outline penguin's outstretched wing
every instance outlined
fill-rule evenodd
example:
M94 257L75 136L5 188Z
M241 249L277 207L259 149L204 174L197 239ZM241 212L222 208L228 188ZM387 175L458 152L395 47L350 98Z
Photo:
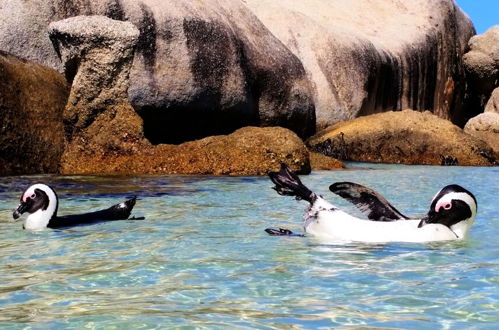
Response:
M106 209L98 211L82 214L62 216L51 219L46 227L52 228L73 227L71 226L86 225L105 221L124 220L128 219L134 206L136 201L136 196L124 202L114 205ZM132 220L142 220L142 218L132 218Z
M409 218L401 213L394 207L382 196L373 190L359 184L348 182L338 182L333 184L329 187L330 191L344 198L355 205L368 219L375 221L386 221L405 220Z

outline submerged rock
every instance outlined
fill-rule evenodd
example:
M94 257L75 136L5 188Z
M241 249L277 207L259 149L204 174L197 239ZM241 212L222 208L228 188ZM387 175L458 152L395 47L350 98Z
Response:
M265 175L270 171L278 170L281 162L285 162L294 170L304 175L311 172L308 151L300 138L290 130L278 127L259 128L255 127L244 127L229 135L208 137L200 140L188 142L178 145L162 145L145 147L135 150L131 154L109 150L102 149L98 152L82 149L80 157L66 158L64 162L63 173L68 174L88 174L92 173L109 174L199 174L222 175Z
M497 159L499 159L499 113L493 112L486 112L475 117L469 120L464 129L466 133L474 136L486 142L494 149Z
M53 173L57 171L63 148L64 134L62 120L63 110L68 97L69 88L63 75L54 70L29 61L23 60L0 51L0 176L41 173Z
M343 160L371 162L433 165L448 165L485 166L497 164L493 151L487 143L477 138L467 134L457 126L428 112L423 113L410 110L391 112L366 116L333 125L309 139L307 143L312 150Z

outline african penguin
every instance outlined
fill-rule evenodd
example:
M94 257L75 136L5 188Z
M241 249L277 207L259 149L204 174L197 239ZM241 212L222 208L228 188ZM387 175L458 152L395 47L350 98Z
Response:
M477 211L477 201L472 193L458 185L449 185L440 190L434 197L426 216L421 219L411 219L399 212L379 194L368 188L354 183L346 182L335 183L329 187L331 191L345 198L356 205L371 221L354 217L339 209L308 189L286 164L282 164L280 172L270 172L269 177L275 185L274 189L281 195L293 196L297 199L307 200L310 204L304 216L304 228L305 232L320 239L330 241L389 242L423 242L453 240L465 238L474 221ZM269 228L265 231L272 235L289 235L293 233L289 230Z
M55 228L70 227L80 225L85 225L105 221L128 219L136 201L136 196L122 203L113 206L107 209L88 213L74 215L60 216L57 215L58 207L58 196L52 188L44 184L34 184L27 189L21 196L19 205L13 213L13 218L17 219L25 213L29 213L23 225L23 229L36 230L40 230L46 228ZM136 218L137 220L143 218Z

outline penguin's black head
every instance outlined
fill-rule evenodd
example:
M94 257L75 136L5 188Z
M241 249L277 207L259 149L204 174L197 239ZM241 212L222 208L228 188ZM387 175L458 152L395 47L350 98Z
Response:
M27 212L31 214L36 212L39 210L46 210L51 202L44 188L51 189L47 186L38 184L30 187L23 193L20 199L20 203L16 210L13 213L13 218L18 219L23 213Z
M453 229L453 226L463 221L468 220L469 224L466 225L466 231L470 227L474 220L477 210L477 201L473 194L459 185L450 185L445 187L437 193L433 199L429 210L426 217L422 219L418 226L419 227L432 223L437 224L441 224Z

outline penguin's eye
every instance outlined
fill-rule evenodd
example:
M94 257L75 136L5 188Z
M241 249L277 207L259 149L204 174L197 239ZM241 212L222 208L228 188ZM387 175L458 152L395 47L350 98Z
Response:
M443 208L446 210L450 210L452 208L452 204L451 203L447 203L443 205Z
M32 194L28 197L31 199L35 199L36 195L35 193Z

